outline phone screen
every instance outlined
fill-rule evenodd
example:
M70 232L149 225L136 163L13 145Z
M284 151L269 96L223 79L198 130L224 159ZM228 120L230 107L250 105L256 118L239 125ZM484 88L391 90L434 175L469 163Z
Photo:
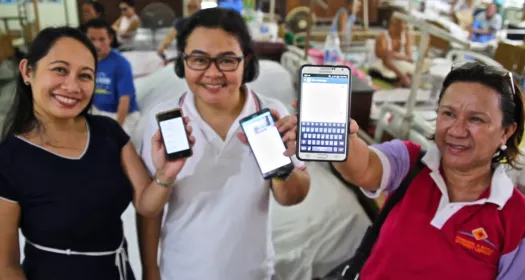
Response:
M278 130L274 125L273 117L269 111L242 123L243 129L248 140L249 144L263 174L264 175L282 167L292 163L291 159L283 155L286 149Z
M347 129L349 114L349 79L349 75L321 74L313 74L303 73L302 77L301 86L300 123L300 138L299 149L301 153L311 153L346 154Z
M190 147L187 137L184 123L182 117L178 117L160 121L159 124L167 154L171 154L186 150L188 150Z

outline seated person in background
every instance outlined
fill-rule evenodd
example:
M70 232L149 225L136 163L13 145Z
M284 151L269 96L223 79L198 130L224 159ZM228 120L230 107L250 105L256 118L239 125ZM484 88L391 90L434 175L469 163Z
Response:
M354 27L354 23L356 22L356 18L353 15L353 9L354 1L356 4L356 15L360 12L362 8L362 4L361 0L348 0L347 7L342 7L338 13L342 13L339 17L339 19L337 23L338 25L338 31L342 33L347 41L349 43L351 39L350 34L347 34L350 29L351 31Z
M375 48L376 56L381 59L374 68L375 68L385 76L391 77L391 74L395 74L401 86L406 87L411 87L411 80L409 76L414 74L415 70L415 66L412 59L412 53L411 49L412 43L412 39L408 32L406 22L403 21L397 18L392 17L389 23L388 31L381 33L376 39L376 46Z
M85 1L82 6L82 19L83 23L81 24L79 28L85 35L86 31L84 24L85 23L92 19L98 18L103 19L105 18L105 9L102 3L95 1ZM119 48L119 43L117 42L115 30L111 29L111 34L112 38L111 47L114 48Z
M118 122L129 135L140 119L140 115L138 105L136 99L131 66L129 62L118 51L111 49L110 45L111 39L109 24L100 19L94 19L86 23L86 31L88 37L96 48L98 58L95 94L93 101L92 113L95 114L108 116L118 121Z
M118 41L122 43L127 44L133 43L136 33L141 24L140 19L136 13L134 7L135 4L133 0L121 0L119 6L121 12L121 16L113 23L112 27L117 33L117 37Z
M100 2L94 1L87 1L82 4L82 20L84 23L92 19L99 18L104 18L104 15L105 11L104 6Z
M496 4L490 3L487 7L485 11L476 16L472 29L471 36L471 41L474 42L485 43L495 39L496 33L501 29L502 25L502 19L500 15L496 13Z
M166 63L165 51L176 37L184 25L187 19L185 16L184 18L178 19L174 21L173 26L171 30L166 36L157 51L157 53ZM186 7L187 11L190 16L201 8L201 0L188 0Z

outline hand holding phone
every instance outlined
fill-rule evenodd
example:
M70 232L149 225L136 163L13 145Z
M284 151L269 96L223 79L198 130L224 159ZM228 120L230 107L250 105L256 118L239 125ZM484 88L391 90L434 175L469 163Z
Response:
M160 181L168 184L174 181L176 177L182 169L187 158L191 156L192 152L191 148L195 142L195 138L191 135L192 129L187 123L189 122L189 117L183 117L181 109L176 109L160 113L156 116L159 128L152 139L152 158Z
M286 152L285 150L284 155L290 157L295 155L296 149L296 140L297 120L297 116L295 115L286 116L281 119L279 112L273 109L270 109L270 113L274 120L278 120L274 124L279 132L286 147ZM237 135L240 140L245 144L249 144L244 133L238 133Z
M301 69L301 83L299 99L299 126L297 136L297 157L302 160L307 161L346 161L348 152L348 139L350 124L351 76L351 72L349 68L345 66L304 65Z
M240 120L240 124L244 132L244 136L251 148L264 180L275 177L284 177L293 170L293 164L289 156L284 155L287 149L279 130L275 125L272 114L269 109L264 109ZM280 124L283 131L295 127L291 124L287 121ZM242 140L243 137L238 137Z

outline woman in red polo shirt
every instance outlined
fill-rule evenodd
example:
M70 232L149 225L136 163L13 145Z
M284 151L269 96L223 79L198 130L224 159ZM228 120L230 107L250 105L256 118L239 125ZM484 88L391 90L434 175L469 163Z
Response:
M499 279L510 280L525 279L525 197L515 188L499 163L503 160L513 167L517 166L518 147L524 128L523 96L508 72L475 63L467 63L460 66L454 67L446 79L440 96L434 146L430 147L422 159L425 167L413 180L405 196L394 208L386 220L370 257L361 272L360 279L399 279L408 280ZM377 197L382 190L390 193L396 189L418 157L421 149L418 144L396 140L369 147L356 136L357 125L352 121L349 161L335 165L347 180L361 187L369 197Z

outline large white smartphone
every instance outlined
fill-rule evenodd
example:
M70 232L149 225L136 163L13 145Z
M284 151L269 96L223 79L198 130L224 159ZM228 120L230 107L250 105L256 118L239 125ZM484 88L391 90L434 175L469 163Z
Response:
M290 158L284 155L286 147L282 140L281 136L278 130L274 125L274 121L269 109L266 108L242 119L240 123L248 141L250 148L251 148L264 179L275 177L288 173L293 169L293 164Z
M304 161L344 161L347 159L348 143L348 133L350 113L351 87L351 70L345 66L305 65L300 70L301 81L300 85L299 106L299 121L297 137L297 157Z

